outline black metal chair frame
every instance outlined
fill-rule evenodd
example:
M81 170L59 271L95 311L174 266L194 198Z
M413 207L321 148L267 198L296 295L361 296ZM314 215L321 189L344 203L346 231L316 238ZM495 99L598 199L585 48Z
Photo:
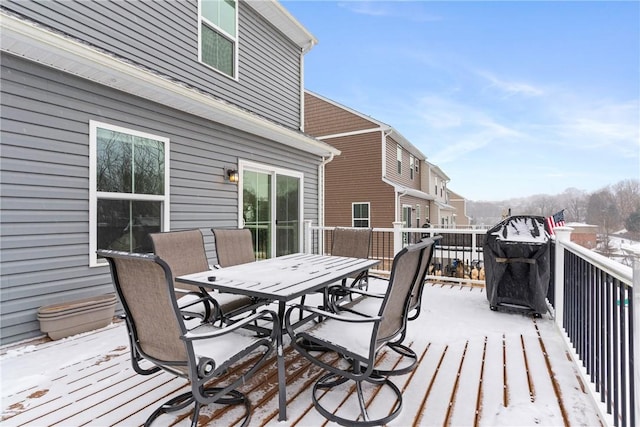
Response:
M396 418L400 414L402 407L402 394L398 387L386 377L380 375L375 368L375 362L378 352L387 344L403 334L412 291L421 268L423 251L430 245L429 241L405 247L395 256L390 277L390 283L380 305L377 315L362 314L355 311L348 313L336 313L314 307L295 305L288 309L284 321L287 332L290 336L292 345L301 355L328 372L315 382L311 396L315 407L327 419L343 425L371 426L385 424ZM319 389L330 389L349 381L355 381L361 420L343 418L326 409L319 400L318 393ZM349 343L335 343L317 336L312 333L328 326L348 329L350 324L371 324L371 334L367 356L348 347ZM366 406L362 386L363 382L388 387L396 397L396 401L390 413L377 419L370 419ZM349 371L325 362L319 354L313 350L314 346L336 352L351 364ZM311 314L305 318L318 321L307 329L303 329L299 322L292 323L291 314L301 310ZM400 314L394 311L400 309Z
M169 266L157 256L146 254L135 254L99 249L98 254L106 259L109 263L115 288L125 312L125 320L127 328L133 368L140 375L150 375L162 370L188 380L191 386L189 391L169 400L153 412L145 422L145 426L149 426L157 418L163 414L183 409L193 404L192 427L197 427L199 412L202 406L213 403L224 404L243 404L245 408L245 415L242 427L249 424L251 413L251 406L247 397L236 389L259 369L273 351L276 343L279 325L277 313L267 310L251 315L227 326L221 327L199 323L196 327L188 328L176 299L172 274ZM141 333L149 324L141 318L152 313L157 317L159 312L169 313L167 307L158 307L159 301L148 301L140 305L134 304L136 311L131 310L132 305L126 296L123 286L144 286L162 294L161 288L166 289L166 298L162 301L171 306L180 334L165 341L154 343L156 353L159 348L169 347L178 348L185 358L165 359L152 355L146 350L155 337L148 331ZM234 333L248 324L258 320L266 321L272 324L271 335L247 338L249 344L225 360L216 360L204 354L196 354L195 345L202 340L215 340ZM207 385L216 378L226 373L229 367L261 347L263 352L238 378L223 386ZM127 268L138 267L142 271L158 274L147 274L144 278L127 277ZM143 360L155 365L147 369L141 366ZM204 293L201 300L212 300L208 294ZM170 319L163 320L172 323ZM136 281L135 285L129 281Z
M435 237L422 239L423 243L429 244L423 251L420 269L416 276L407 312L406 321L412 321L417 319L421 311L422 303L422 296L426 280L427 271L432 259L434 246L441 236L433 236ZM407 328L405 327L399 337L393 341L388 342L387 346L398 354L407 358L409 362L401 367L390 370L374 369L378 375L388 376L393 375L403 375L414 370L417 364L417 355L412 349L403 343L406 337ZM364 300L371 298L379 300L384 299L384 294L369 292L358 289L347 289L351 295L352 303L341 305L333 305L332 308L335 312L345 311L354 312L362 314L372 314L371 310L361 310L364 304ZM361 297L360 299L352 298L354 294ZM388 281L390 279L384 278L377 278Z

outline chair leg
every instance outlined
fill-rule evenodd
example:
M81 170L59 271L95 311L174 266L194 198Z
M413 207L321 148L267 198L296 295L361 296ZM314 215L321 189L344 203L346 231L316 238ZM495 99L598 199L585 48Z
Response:
M385 377L388 376L392 376L403 375L412 371L416 367L417 363L417 356L415 352L410 348L406 346L399 343L387 343L387 346L392 350L404 357L409 359L409 364L403 367L391 370L374 369L373 372L376 375Z
M192 420L191 427L197 427L199 418L199 414L201 406L201 404L200 403L196 401L194 410L192 416Z
M153 421L161 415L167 413L180 410L185 408L191 405L195 400L191 391L177 396L169 400L163 404L152 413L146 421L144 425L145 427L149 427Z
M144 426L149 427L160 415L181 410L195 403L192 418L191 427L197 427L200 411L202 404L195 399L192 392L187 392L170 399L154 411L145 422ZM244 422L240 426L245 427L249 424L251 413L251 405L249 399L242 393L236 390L231 390L225 395L217 399L214 403L224 405L229 405L244 404L245 408ZM213 387L202 390L202 395L206 397L210 397L220 392L222 388Z
M362 388L362 381L356 381L356 387L359 411L360 415L351 419L344 418L337 415L322 406L318 390L327 390L351 380L338 374L332 373L328 373L317 380L312 389L312 400L317 411L328 420L346 426L362 426L364 427L385 425L395 418L400 414L402 407L402 394L399 388L392 382L386 378L382 378L374 380L370 378L368 382L375 385L389 387L396 397L396 401L392 411L388 414L380 418L371 419L366 407L366 403Z
M360 411L362 415L364 421L366 422L370 421L366 406L366 404L362 388L362 381L361 383L360 381L356 383L356 389L358 397L359 407L360 405Z

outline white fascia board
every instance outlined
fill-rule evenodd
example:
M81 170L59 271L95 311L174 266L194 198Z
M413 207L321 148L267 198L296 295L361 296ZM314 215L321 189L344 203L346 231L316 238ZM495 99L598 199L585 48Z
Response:
M435 200L434 203L442 210L452 211L456 211L456 208L450 205Z
M406 195L419 198L426 200L434 200L435 198L434 196L423 191L403 186L383 177L382 181L389 185L393 187L396 192L401 196Z
M249 5L264 18L277 28L297 45L300 47L303 53L307 52L318 43L318 40L277 1L273 0L244 0Z
M324 157L340 154L340 151L330 145L297 131L285 127L182 84L146 70L69 38L0 11L0 23L2 27L2 36L0 40L0 47L2 51L127 93L237 129L316 155Z
M450 178L444 173L440 167L432 163L428 162L429 167L430 167L437 176L447 182L449 182Z

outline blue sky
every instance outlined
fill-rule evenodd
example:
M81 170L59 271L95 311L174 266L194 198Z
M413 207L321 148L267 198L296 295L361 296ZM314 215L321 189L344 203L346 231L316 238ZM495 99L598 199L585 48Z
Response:
M450 177L449 188L470 200L497 200L541 194L558 194L571 187L591 192L626 179L640 179L640 1L529 1L434 1L283 1L283 6L320 41L305 57L305 88L393 126Z

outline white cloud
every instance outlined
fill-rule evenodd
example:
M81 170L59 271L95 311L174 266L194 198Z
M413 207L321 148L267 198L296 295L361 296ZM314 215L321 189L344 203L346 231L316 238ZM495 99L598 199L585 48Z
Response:
M602 101L588 103L584 102L579 105L556 107L559 119L556 132L565 144L573 146L579 150L597 150L606 149L624 157L637 157L640 153L640 112L638 100L624 102L608 102Z
M484 71L478 71L477 74L481 77L489 81L491 89L492 87L504 93L508 96L516 96L518 95L530 97L536 97L544 95L545 91L542 89L530 83L501 79L491 73Z
M409 20L413 22L434 22L443 20L441 16L431 14L424 11L421 2L403 2L403 8L393 7L394 2L384 1L347 1L339 3L339 6L348 10L353 13L376 17L397 18Z

